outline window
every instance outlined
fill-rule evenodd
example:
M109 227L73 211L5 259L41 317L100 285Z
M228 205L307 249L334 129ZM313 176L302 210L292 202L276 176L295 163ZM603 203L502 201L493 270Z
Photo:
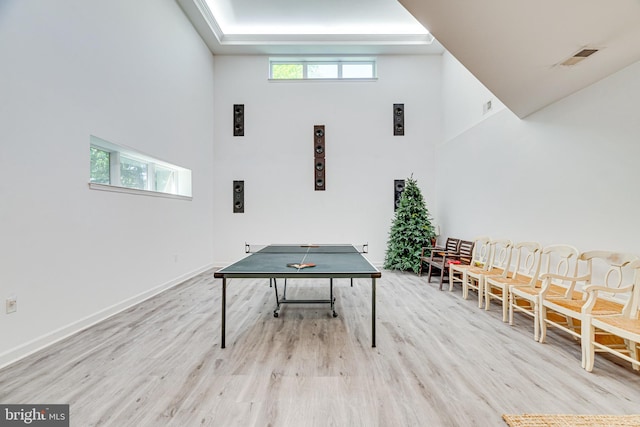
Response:
M301 58L271 58L269 80L372 80L376 79L376 63L375 59L369 58L315 58L311 59Z
M298 63L271 63L271 78L280 80L297 79L304 79L303 65Z
M167 197L191 199L191 170L180 167L143 154L131 149L114 144L91 135L90 140L90 176L89 185L92 189L151 195Z
M177 172L171 169L156 165L155 172L155 185L154 187L155 191L175 194L177 189Z
M370 78L374 73L374 63L348 63L342 65L342 74L343 78Z
M141 190L147 190L147 186L148 164L125 156L121 154L120 157L120 183L123 187L140 189Z
M109 172L110 166L110 156L108 151L92 146L90 148L91 169L90 176L90 182L93 182L101 184L110 184L110 176Z
M307 64L307 78L311 79L313 78L338 79L338 64Z

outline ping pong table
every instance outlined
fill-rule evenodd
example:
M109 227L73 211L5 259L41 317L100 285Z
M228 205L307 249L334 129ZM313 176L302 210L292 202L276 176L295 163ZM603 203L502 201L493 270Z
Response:
M372 347L376 346L375 335L376 279L381 277L381 272L369 262L364 255L368 248L366 244L362 246L361 250L350 244L333 245L306 245L298 244L265 246L256 251L252 251L251 245L245 243L245 252L251 254L246 257L215 272L213 277L222 279L221 347L225 349L226 319L226 296L227 280L234 278L262 278L269 279L274 285L276 293L276 309L273 316L277 318L282 303L306 303L310 304L323 303L330 304L335 318L333 290L333 279L340 278L370 278L372 289L371 311L372 319ZM286 280L287 279L330 279L330 298L319 300L292 300L286 299ZM278 298L277 279L285 279L285 298Z

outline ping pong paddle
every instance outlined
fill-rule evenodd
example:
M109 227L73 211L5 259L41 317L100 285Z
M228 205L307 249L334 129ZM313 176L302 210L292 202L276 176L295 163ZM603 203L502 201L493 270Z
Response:
M315 264L311 263L305 263L301 264L295 263L294 263L287 264L287 267L290 267L299 269L311 267L315 267Z

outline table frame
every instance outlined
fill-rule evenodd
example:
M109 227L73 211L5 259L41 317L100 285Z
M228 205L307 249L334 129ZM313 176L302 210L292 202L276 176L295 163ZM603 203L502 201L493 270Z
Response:
M214 273L214 278L218 278L222 279L221 318L221 349L226 347L225 339L226 333L226 296L227 280L234 278L262 278L271 280L280 279L334 279L347 278L351 279L360 278L371 278L372 293L371 308L372 347L376 347L376 279L381 278L381 272L377 270L374 272L341 272L329 273L331 272L320 273L302 270L289 273L277 272L225 272L223 268L222 270Z

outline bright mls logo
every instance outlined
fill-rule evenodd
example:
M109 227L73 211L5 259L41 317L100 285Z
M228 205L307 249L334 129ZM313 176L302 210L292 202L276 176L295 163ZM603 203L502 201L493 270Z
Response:
M21 426L56 427L69 427L69 405L62 404L46 405L39 404L31 405L4 405L0 404L0 427Z

